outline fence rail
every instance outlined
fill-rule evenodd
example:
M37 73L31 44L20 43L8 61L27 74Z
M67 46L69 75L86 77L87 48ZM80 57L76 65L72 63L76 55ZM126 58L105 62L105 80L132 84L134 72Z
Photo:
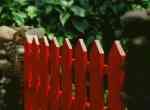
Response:
M104 74L106 71L108 78L108 88L109 92L108 101L108 105L109 110L124 110L123 102L120 96L120 92L123 85L124 73L120 65L124 62L125 57L125 53L121 46L120 41L114 41L108 57L108 63L109 64L105 65L105 57L103 49L99 41L95 40L93 43L90 51L88 51L84 43L83 38L78 40L75 47L73 48L69 40L65 38L64 45L60 47L55 37L49 41L44 37L43 41L38 41L37 37L35 37L32 42L26 42L24 46L25 50L24 59L25 59L24 64L25 69L24 70L24 109L27 110L104 110L104 89L103 85L104 81Z

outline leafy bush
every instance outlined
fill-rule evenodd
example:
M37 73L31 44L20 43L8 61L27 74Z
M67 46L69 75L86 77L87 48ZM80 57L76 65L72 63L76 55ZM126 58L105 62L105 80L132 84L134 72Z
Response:
M135 10L139 9L141 10L149 7L150 5L150 0L133 0L125 0L120 2L120 0L1 0L0 3L0 25L20 26L25 25L32 25L36 27L45 27L48 33L49 32L56 33L60 42L62 42L64 37L61 36L66 36L73 40L74 42L77 37L82 37L85 39L87 46L90 45L91 41L96 38L97 39L101 39L104 45L105 49L106 53L107 52L110 46L112 41L115 39L120 39L119 34L119 30L121 29L120 20L120 16L129 10L135 9ZM103 40L101 36L105 36L103 38Z

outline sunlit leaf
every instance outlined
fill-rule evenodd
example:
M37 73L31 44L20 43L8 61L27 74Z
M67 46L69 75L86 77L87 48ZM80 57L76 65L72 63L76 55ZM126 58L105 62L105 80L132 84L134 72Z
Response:
M60 20L62 25L64 26L66 22L67 22L71 15L68 13L61 13L60 16Z
M68 0L70 1L66 0L62 0L60 1L61 5L61 6L66 7L71 7L73 5L74 1L75 0Z
M47 15L48 14L52 12L51 11L53 10L53 7L49 5L50 6L47 6L45 11Z
M59 36L58 38L57 36L57 40L60 46L62 46L64 41L64 37L63 36Z
M37 7L33 6L28 6L26 10L28 15L31 19L37 16L38 12L38 11Z
M71 9L74 14L74 15L82 17L85 17L86 13L86 10L84 8L77 6L72 6Z
M26 14L22 12L17 12L19 13L16 12L14 12L12 13L14 17L13 18L17 25L22 26L20 25L24 25L25 21L25 20L27 16Z

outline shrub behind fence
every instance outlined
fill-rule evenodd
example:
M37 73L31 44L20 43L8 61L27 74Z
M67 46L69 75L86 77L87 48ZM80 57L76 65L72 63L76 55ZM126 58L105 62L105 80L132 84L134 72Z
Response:
M25 68L24 77L24 109L27 110L104 110L104 89L103 85L104 81L104 74L107 73L108 79L108 88L109 92L108 101L108 105L109 110L124 110L123 102L120 96L120 92L122 88L123 84L124 74L121 65L124 61L125 53L122 48L119 41L114 41L109 55L107 59L108 64L106 65L104 60L105 58L103 49L99 41L96 39L93 43L90 51L88 51L84 43L83 38L78 40L75 47L73 49L69 40L65 38L64 45L60 47L55 37L49 42L45 37L39 44L37 39L33 39L33 43L26 42L24 46L25 50L24 58L25 58L24 64Z

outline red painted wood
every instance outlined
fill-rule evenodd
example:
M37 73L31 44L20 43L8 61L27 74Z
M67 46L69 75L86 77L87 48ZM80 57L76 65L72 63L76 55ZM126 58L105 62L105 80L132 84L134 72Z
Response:
M33 82L32 80L33 88L33 93L34 91L33 98L33 110L39 110L40 108L40 100L39 102L40 98L40 94L41 96L40 89L40 75L41 69L40 54L40 46L37 38L35 37L33 41L33 49L32 47L33 55L33 59L32 57L33 61Z
M51 56L51 60L50 64L51 62L50 72L51 76L50 77L50 83L51 89L49 93L49 110L58 110L59 108L59 97L60 85L59 70L59 64L60 62L59 57L60 51L58 43L55 37L52 39L51 45L50 43L51 47L50 45L51 50L50 51L51 53L50 58Z
M53 62L52 64L53 56L52 58L53 54L52 55L53 51L53 39L49 39L49 68L48 81L48 87L46 93L48 97L48 110L50 110L51 102L51 97L50 99L51 95L50 97L51 90L51 86L52 72L52 66Z
M124 110L123 105L123 104L122 100L120 96L120 92L122 88L124 74L122 68L121 69L121 64L123 64L125 56L125 53L122 48L119 41L115 41L113 45L112 44L112 48L109 55L109 72L108 76L109 92L109 110Z
M31 91L32 81L32 43L28 43L27 40L24 45L24 52L25 50L24 59L24 110L33 110L32 107L32 95Z
M63 92L62 97L62 110L71 110L72 98L72 48L71 44L68 39L65 39L65 40L62 50L62 68L63 74L62 79L63 77L62 82L63 86L62 88Z
M50 46L48 46L47 39L43 39L45 40L40 45L36 42L39 40L35 38L33 44L26 42L24 46L25 49L24 60L25 71L24 76L24 109L27 110L60 110L58 109L67 110L104 110L103 87L104 63L104 53L99 41L95 40L92 46L92 50L90 53L90 62L88 61L87 54L87 50L85 45L82 39L78 40L74 53L72 53L72 48L70 43L68 39L66 39L61 52L62 56L60 56L60 49L56 38L53 38L50 42ZM123 84L124 74L121 68L121 64L124 62L125 54L121 46L119 41L115 41L110 52L108 60L109 64L106 71L109 71L108 75L109 93L109 110L123 110L123 103L120 96L120 92L122 88ZM72 97L72 65L76 75L76 93L75 97ZM86 83L87 71L90 75L90 87L89 91L90 95L87 101L87 92ZM62 87L63 93L60 89L60 62L62 65ZM61 109L60 106L60 97L62 94L61 101Z
M41 110L48 110L48 94L47 94L49 82L48 78L49 76L48 77L49 73L49 53L50 55L49 45L48 41L46 37L43 37L45 38L41 41L40 45L41 53L41 68L40 66L41 70L40 79L41 84L40 88L41 94L41 99L40 97L41 101L40 99L41 106Z
M104 92L103 87L103 83L104 79L103 81L104 75L104 52L101 45L98 40L95 40L92 46L92 50L90 54L90 109L88 110L104 110L104 100L103 95L104 97L103 93L104 95L103 90Z
M87 50L85 45L83 39L79 39L76 45L75 50L75 62L74 66L75 65L76 81L76 93L75 106L74 110L83 110L85 109L86 97L86 88L85 83L86 85L86 79L87 65L88 61L87 54Z

